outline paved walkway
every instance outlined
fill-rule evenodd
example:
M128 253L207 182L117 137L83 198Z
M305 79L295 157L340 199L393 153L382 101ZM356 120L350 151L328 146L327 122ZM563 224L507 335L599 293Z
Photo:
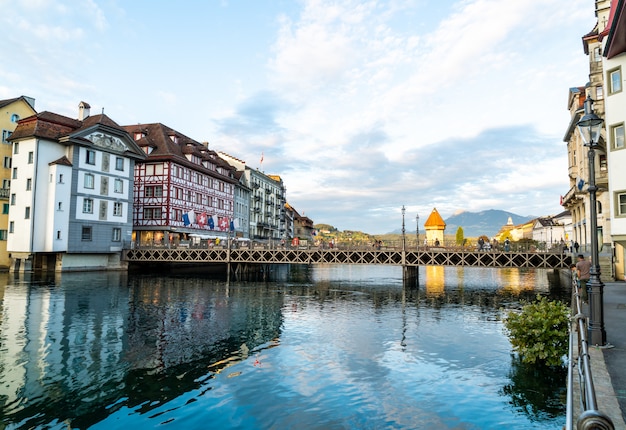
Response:
M590 356L597 403L600 410L612 419L616 429L626 430L626 298L626 282L611 282L605 284L604 293L604 317L607 342L607 348L590 347Z

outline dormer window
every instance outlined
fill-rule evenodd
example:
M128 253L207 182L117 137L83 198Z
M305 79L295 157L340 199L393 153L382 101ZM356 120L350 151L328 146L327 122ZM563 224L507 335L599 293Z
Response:
M172 134L169 135L170 139L175 143L178 143L178 139L177 135L172 133Z
M135 132L134 135L134 140L136 140L136 141L141 139L146 136L145 135L143 132Z

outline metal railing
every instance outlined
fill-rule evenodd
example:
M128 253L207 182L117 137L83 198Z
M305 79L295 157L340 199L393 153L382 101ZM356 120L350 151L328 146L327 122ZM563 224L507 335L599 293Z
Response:
M614 430L614 425L611 419L598 410L591 368L587 336L588 332L587 318L582 311L582 299L576 279L572 275L573 291L573 304L572 309L573 315L571 320L570 329L568 360L567 395L566 412L566 430L582 429ZM574 423L574 370L577 370L580 392L580 414ZM577 349L577 355L573 356L575 345Z

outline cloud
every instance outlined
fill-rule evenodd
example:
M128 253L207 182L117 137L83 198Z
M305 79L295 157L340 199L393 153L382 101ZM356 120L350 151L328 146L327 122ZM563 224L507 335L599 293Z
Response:
M10 36L0 40L0 49L11 60L0 64L1 93L7 98L22 94L37 96L39 107L73 116L79 99L107 107L107 113L119 123L158 120L198 140L209 140L213 149L229 153L284 179L290 204L316 221L342 228L384 233L397 228L400 207L427 215L435 205L444 216L459 210L505 209L522 215L557 213L559 196L568 189L566 149L561 140L570 118L566 107L568 87L586 83L589 68L579 40L594 25L593 6L586 0L571 0L565 8L561 0L528 0L524 1L470 0L427 2L420 0L307 0L242 7L230 2L198 4L193 16L180 8L156 6L146 11L141 4L36 0L18 3L1 0L0 23ZM202 22L179 31L174 22ZM152 22L162 22L168 30L155 32Z

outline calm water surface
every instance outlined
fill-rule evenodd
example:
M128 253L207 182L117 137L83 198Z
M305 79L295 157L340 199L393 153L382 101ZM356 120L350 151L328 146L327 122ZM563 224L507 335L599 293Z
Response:
M422 267L418 288L403 287L400 268L349 266L309 268L294 268L271 283L229 283L198 275L94 273L0 278L0 428L105 429L120 428L215 429L560 429L564 422L565 373L545 371L520 364L514 356L502 325L503 308L517 307L520 299L531 299L538 293L566 299L569 293L551 288L545 270Z

